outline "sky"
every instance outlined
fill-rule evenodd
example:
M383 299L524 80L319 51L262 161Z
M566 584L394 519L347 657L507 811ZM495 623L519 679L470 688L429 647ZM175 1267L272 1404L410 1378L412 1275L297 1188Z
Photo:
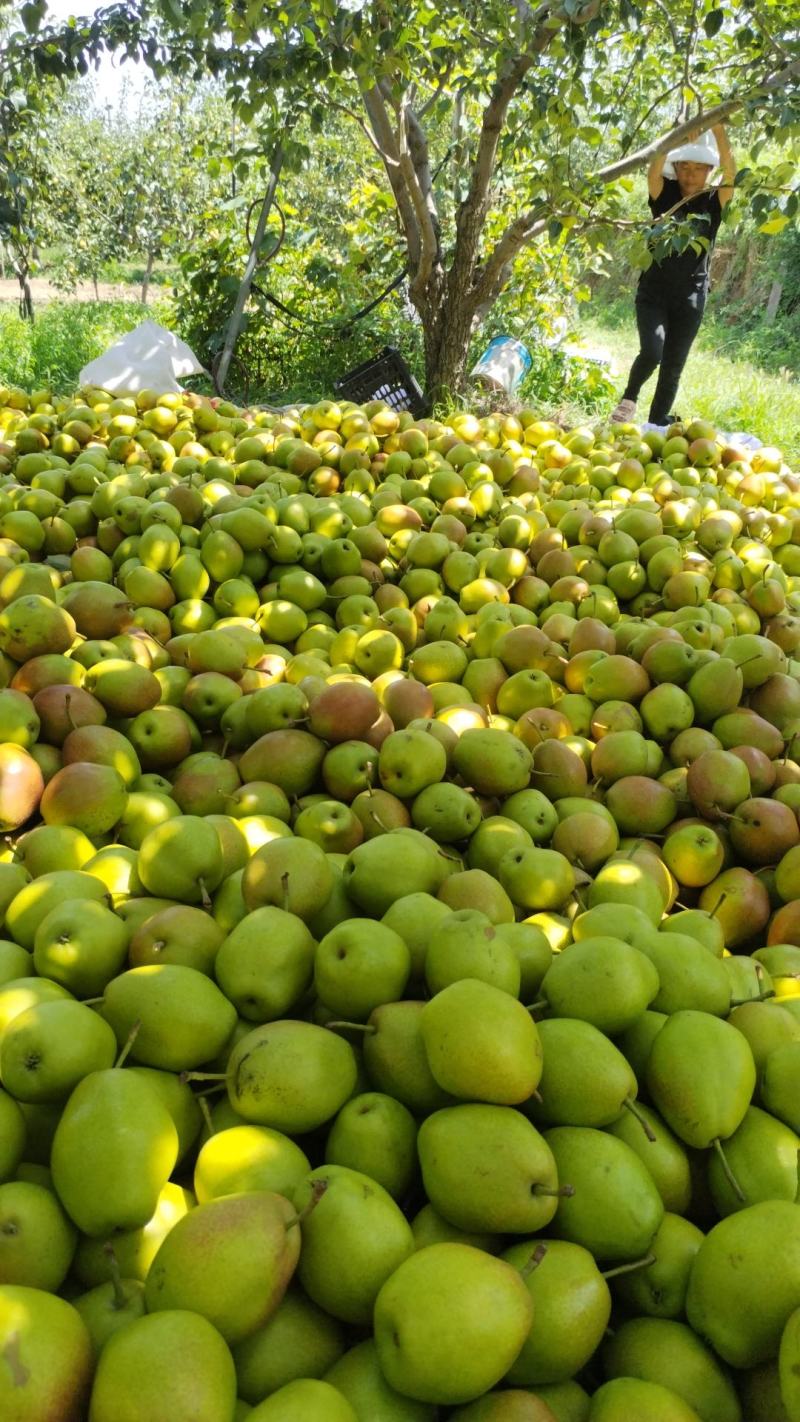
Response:
M136 98L145 83L147 72L144 66L128 62L120 66L119 58L106 55L102 58L99 68L90 70L98 106L103 107L109 105L116 110L122 97L123 85L129 101ZM95 0L48 0L47 19L52 22L64 21L73 16L92 16L103 6Z

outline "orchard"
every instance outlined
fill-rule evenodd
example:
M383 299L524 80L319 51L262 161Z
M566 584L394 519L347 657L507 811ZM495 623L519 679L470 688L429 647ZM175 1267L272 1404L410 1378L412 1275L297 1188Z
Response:
M800 479L776 448L738 448L700 420L644 435L634 424L562 430L527 411L415 420L384 405L323 402L278 413L188 394L116 398L97 388L67 396L0 390L0 1221L0 1416L7 1422L611 1422L800 1422Z

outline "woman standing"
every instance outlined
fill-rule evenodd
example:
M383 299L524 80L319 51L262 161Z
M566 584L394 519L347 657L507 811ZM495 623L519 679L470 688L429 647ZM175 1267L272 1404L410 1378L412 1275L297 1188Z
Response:
M692 219L693 235L706 239L700 251L691 245L653 262L640 278L635 302L640 346L623 395L611 417L613 423L633 420L640 390L658 366L659 375L649 414L650 423L667 426L680 418L670 411L687 358L700 326L708 292L710 258L723 210L733 195L736 164L723 124L712 128L718 150L702 139L700 129L689 136L696 140L655 159L648 170L649 205L654 218ZM723 178L720 187L708 187L710 175L719 160Z

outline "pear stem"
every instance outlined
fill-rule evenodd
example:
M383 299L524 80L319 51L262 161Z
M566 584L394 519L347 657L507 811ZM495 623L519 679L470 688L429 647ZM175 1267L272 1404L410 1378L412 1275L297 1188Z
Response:
M186 1083L190 1081L207 1081L226 1082L228 1078L228 1073L209 1073L194 1071L184 1071L180 1073L179 1079L182 1083Z
M606 1271L602 1271L602 1276L606 1280L640 1270L648 1267L656 1261L656 1257L652 1252L640 1259L629 1263L620 1265Z
M137 1020L133 1025L124 1043L115 1063L115 1068L121 1068L124 1064L133 1046L142 1025L141 1020Z
M328 1180L318 1179L313 1182L310 1198L303 1209L286 1221L286 1228L287 1232L295 1226L300 1226L316 1207L322 1197L328 1188Z
M622 1104L640 1124L647 1138L652 1144L658 1139L644 1116L633 1100L632 1098L626 1098Z
M113 1292L113 1308L120 1311L127 1307L128 1299L122 1286L122 1279L118 1261L111 1241L107 1241L102 1248L107 1257Z
M377 1034L378 1028L373 1025L338 1020L326 1023L327 1030L341 1030L343 1029L361 1032L367 1035Z
M539 1243L532 1254L519 1271L520 1277L524 1280L528 1278L541 1263L547 1252L547 1247L543 1243Z
M199 1107L205 1123L209 1138L217 1133L213 1122L207 1100L204 1095L198 1095L197 1099Z
M282 907L285 912L290 912L289 876L288 870L281 877L281 882L283 901Z
M529 1005L526 1005L525 1009L527 1012L532 1014L538 1011L542 1011L547 1008L548 1004L547 1000L541 999Z
M209 913L213 906L212 901L207 891L203 878L199 877L197 882L200 890L202 908Z
M538 1184L531 1186L531 1193L538 1196L544 1196L558 1198L570 1198L574 1196L575 1190L573 1186L568 1184L557 1188L551 1188Z
M720 1161L721 1167L732 1190L742 1204L746 1204L746 1197L728 1162L723 1149L721 1141L718 1137L712 1143L714 1149Z

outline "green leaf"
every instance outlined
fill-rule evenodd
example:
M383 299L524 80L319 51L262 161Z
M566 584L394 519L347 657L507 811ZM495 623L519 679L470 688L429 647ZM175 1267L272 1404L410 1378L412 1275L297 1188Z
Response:
M758 231L765 234L772 235L780 233L790 223L790 218L782 213L771 218L766 222L759 226Z

